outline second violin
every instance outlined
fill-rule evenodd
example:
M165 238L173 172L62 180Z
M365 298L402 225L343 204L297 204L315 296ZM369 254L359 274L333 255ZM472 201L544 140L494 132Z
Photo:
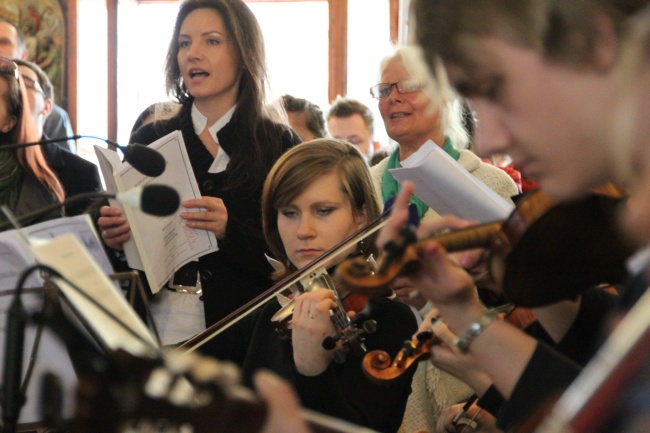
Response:
M618 208L625 199L599 194L592 194L579 201L558 204L540 191L535 191L519 201L518 205L506 221L489 223L443 234L419 241L406 235L403 243L390 244L376 274L359 261L347 260L338 267L339 277L352 290L367 294L384 289L397 275L415 273L419 268L423 249L434 240L451 252L475 248L486 248L490 251L489 269L494 280L500 284L508 301L520 306L535 307L546 305L565 299L573 299L585 288L602 283L617 284L627 276L624 260L636 250L633 245L625 243L618 234L614 224Z

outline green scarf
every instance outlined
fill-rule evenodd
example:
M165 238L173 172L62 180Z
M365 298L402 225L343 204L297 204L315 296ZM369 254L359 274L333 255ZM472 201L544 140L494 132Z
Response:
M399 161L399 147L390 155L386 169L382 178L382 198L384 203L385 203L396 196L399 190L399 184L389 171L388 169L401 168L401 165ZM416 206L419 219L421 220L429 208L426 204L414 195L412 195L410 202ZM453 147L450 139L446 136L445 141L442 149L450 155L453 159L458 160L460 153L458 150Z
M21 169L17 161L13 152L9 151L0 151L0 205L6 205L11 209L15 208L18 198L19 188L21 177ZM6 221L6 218L2 212L0 212L0 221Z

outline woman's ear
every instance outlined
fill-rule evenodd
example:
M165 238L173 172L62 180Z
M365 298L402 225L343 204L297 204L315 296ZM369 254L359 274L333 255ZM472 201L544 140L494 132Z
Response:
M620 42L619 37L617 33L612 19L602 12L596 11L594 14L594 22L597 32L597 37L594 43L592 54L592 60L597 69L601 71L609 71L617 60Z
M11 115L6 118L6 119L4 123L0 126L0 131L4 133L7 133L12 130L15 126L17 122L17 120L16 116L11 116Z
M367 206L364 204L361 209L358 215L358 222L359 228L365 227L368 223L367 210Z

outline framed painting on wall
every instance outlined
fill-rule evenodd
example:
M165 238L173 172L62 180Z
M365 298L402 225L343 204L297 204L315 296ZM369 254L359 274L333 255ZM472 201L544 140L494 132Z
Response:
M68 108L69 104L70 92L69 80L70 36L69 28L70 24L67 0L0 0L0 17L15 24L24 32L28 59L38 65L45 71L52 82L55 92L55 102L64 108Z

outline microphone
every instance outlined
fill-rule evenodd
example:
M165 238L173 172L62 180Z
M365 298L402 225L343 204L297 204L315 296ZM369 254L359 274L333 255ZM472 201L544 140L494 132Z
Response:
M10 150L37 145L41 145L54 143L71 140L77 140L83 138L90 138L103 141L110 145L120 149L124 155L124 159L132 165L137 170L144 175L152 177L156 177L162 174L165 170L166 162L164 158L158 151L141 144L131 144L127 146L123 146L111 140L95 136L85 135L76 135L72 136L41 140L33 142L21 143L2 145L0 150Z
M115 194L114 198L135 208L139 208L145 213L158 216L167 216L176 212L180 205L180 196L176 190L165 185L159 185L153 184L143 187L139 187L128 190L124 192Z
M90 192L72 196L59 203L55 203L29 213L23 215L17 219L23 225L28 225L35 219L51 211L56 210L63 206L68 206L77 202L97 198L114 198L129 205L140 209L147 214L158 216L166 216L171 215L177 211L180 205L180 197L177 191L169 186L156 184L153 184L142 187L134 188L121 193L113 194L102 192ZM13 227L12 222L0 223L0 231Z

